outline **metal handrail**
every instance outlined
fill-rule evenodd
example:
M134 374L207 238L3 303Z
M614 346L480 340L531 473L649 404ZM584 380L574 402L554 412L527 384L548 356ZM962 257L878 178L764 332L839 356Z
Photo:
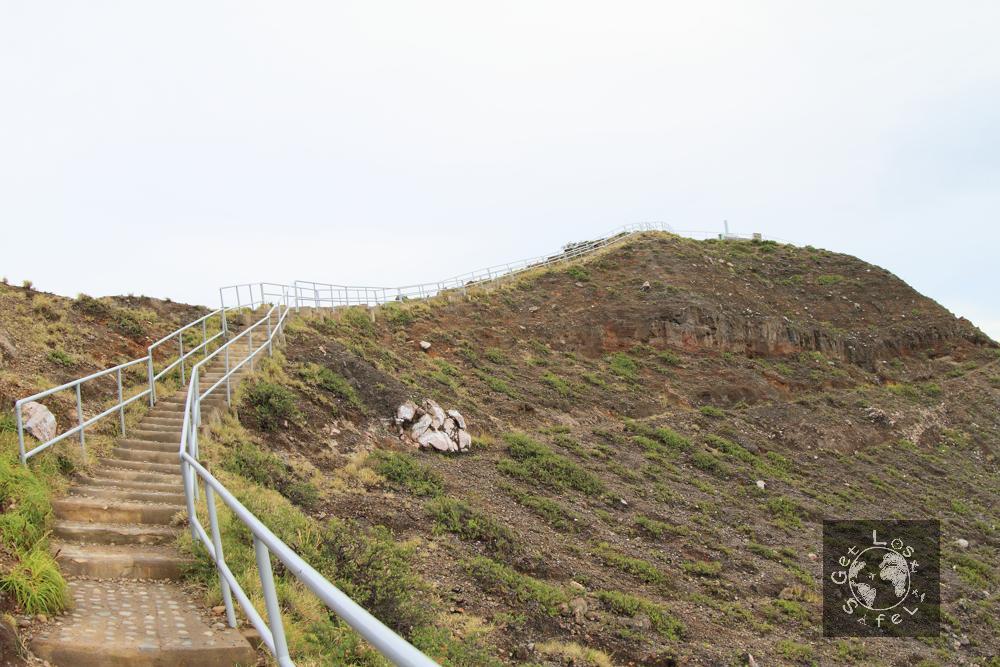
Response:
M436 663L361 607L320 574L283 542L227 490L198 460L198 441L202 402L225 382L227 403L231 403L230 378L248 362L252 369L256 356L265 353L272 354L275 339L284 334L284 329L293 301L286 286L282 303L274 304L264 316L193 366L185 404L179 452L189 523L193 540L202 543L217 568L228 625L236 628L234 596L249 621L259 633L265 645L282 667L292 666L273 577L272 554L310 591L394 664L418 667L436 667ZM265 621L225 562L215 500L216 495L251 532L267 617ZM201 391L199 380L202 368L220 354L224 355L227 364L223 376L209 387ZM248 341L247 356L234 365L230 364L230 348L245 336ZM201 483L203 487L209 523L207 532L197 515L196 503ZM267 334L256 348L253 343L253 332L267 327Z

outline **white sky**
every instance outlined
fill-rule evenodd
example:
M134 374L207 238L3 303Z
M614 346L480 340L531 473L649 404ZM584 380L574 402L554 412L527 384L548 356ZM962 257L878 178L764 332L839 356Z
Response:
M737 232L755 231L859 256L885 267L1000 339L1000 302L995 293L1000 195L1000 2L546 2L58 2L2 0L0 21L0 274L66 295L136 293L215 305L220 284L300 279L390 285L439 279L489 264L535 255L633 221L662 220L677 228L719 230L725 218Z

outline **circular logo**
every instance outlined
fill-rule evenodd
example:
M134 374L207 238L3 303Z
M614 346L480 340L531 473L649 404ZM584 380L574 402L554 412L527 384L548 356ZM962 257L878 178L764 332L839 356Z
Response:
M903 554L891 548L874 546L863 550L851 562L848 569L848 582L852 596L863 607L872 611L887 611L900 605L905 601L910 591L911 581L909 563Z

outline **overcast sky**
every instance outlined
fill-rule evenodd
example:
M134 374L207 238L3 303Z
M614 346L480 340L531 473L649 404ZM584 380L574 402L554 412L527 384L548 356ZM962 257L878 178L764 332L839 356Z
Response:
M937 2L509 2L56 2L3 0L0 27L0 274L66 295L134 293L216 305L218 285L247 281L304 279L389 285L435 280L490 264L536 255L631 222L658 220L682 229L753 231L852 254L887 268L1000 339L997 263L1000 244L1000 2Z

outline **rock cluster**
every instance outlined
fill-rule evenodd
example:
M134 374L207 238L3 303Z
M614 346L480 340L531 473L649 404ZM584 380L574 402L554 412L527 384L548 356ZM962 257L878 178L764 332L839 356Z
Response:
M22 417L25 430L42 442L46 442L55 437L57 426L56 419L52 413L43 405L34 401L26 402L22 407Z
M469 451L472 440L471 435L467 432L465 418L456 410L445 410L433 400L426 399L420 407L412 401L408 401L399 406L396 412L395 421L400 430L401 439L413 443L422 448L448 452Z

